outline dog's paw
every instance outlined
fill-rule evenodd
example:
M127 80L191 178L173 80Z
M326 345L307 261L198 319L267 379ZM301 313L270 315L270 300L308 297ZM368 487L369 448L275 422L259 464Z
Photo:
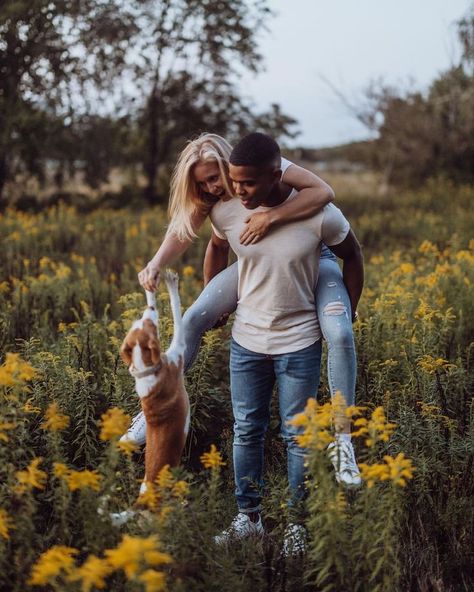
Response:
M166 283L169 288L173 288L178 287L179 279L179 277L177 273L168 269L163 273L163 276L162 276Z

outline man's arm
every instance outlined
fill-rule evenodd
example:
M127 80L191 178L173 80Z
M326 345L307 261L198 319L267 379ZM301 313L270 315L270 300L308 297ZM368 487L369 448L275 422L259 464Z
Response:
M211 238L207 246L203 265L204 285L207 285L211 279L221 271L226 268L228 264L229 244L226 240L218 237L213 230L212 233Z
M349 230L347 237L340 244L332 246L327 245L335 255L343 260L343 279L349 295L352 311L352 320L355 320L355 315L360 297L362 292L364 281L364 268L362 250L360 245L353 231Z
M316 214L326 205L334 201L335 195L331 187L317 175L293 163L284 171L281 181L299 192L294 199L288 200L281 205L273 207L264 212L258 212L249 216L246 221L246 226L240 236L240 242L244 245L254 244L260 240L274 227L284 224L308 218Z

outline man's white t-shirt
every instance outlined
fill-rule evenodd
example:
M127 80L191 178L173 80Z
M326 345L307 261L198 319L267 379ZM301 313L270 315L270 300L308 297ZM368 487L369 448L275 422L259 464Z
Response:
M237 197L216 203L210 213L211 222L217 235L227 240L238 258L239 281L238 286L238 303L231 335L239 345L254 352L265 354L280 354L294 352L311 345L321 337L315 306L314 291L318 277L321 242L329 246L340 244L347 236L350 226L340 210L332 204L325 206L321 212L309 218L282 225L272 230L264 239L253 245L240 245L239 237L245 226L245 221L251 214L271 209L262 206L252 210L246 209ZM297 192L293 190L287 200L293 199ZM292 163L284 161L285 170Z

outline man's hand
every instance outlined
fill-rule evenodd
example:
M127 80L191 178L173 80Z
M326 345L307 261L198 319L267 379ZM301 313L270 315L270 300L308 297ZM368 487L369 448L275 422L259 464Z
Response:
M159 281L160 268L156 266L148 263L146 267L138 273L138 278L139 282L144 289L148 291L152 292L156 291Z
M211 328L216 329L226 325L228 321L230 314L231 313L224 313L217 321L213 327Z
M248 217L245 222L248 224L240 236L240 244L247 245L254 244L261 240L269 231L271 227L271 220L269 212L259 212Z

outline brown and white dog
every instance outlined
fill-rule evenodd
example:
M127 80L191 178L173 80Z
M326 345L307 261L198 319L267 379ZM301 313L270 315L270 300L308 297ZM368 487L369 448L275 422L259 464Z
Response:
M183 368L183 360L185 347L183 326L178 288L178 275L167 270L163 275L169 294L174 326L173 336L169 349L163 354L160 349L158 325L158 315L154 293L146 292L148 305L140 320L134 322L123 342L120 352L122 358L135 380L135 386L146 420L145 478L140 490L141 493L145 491L148 483L153 483L161 469L167 464L174 468L179 464L188 432L190 415L188 396L184 385Z

